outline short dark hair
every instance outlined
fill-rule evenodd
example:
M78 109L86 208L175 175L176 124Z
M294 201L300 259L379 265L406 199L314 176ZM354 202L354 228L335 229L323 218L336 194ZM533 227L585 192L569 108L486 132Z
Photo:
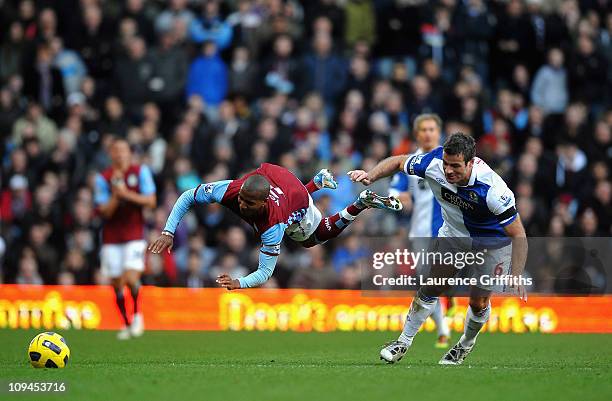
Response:
M268 197L270 189L270 184L264 176L257 174L255 174L248 177L242 185L242 189L254 195L259 199L264 200Z
M445 142L443 147L444 153L451 155L457 155L462 154L466 163L474 158L475 154L475 140L470 136L461 132L457 132L450 135Z

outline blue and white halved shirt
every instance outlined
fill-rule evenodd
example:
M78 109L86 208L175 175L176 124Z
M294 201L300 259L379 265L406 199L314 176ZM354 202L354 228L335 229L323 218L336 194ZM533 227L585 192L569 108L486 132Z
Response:
M443 152L443 147L439 147L428 153L415 155L408 158L404 166L404 171L409 175L417 176L425 179L442 209L442 215L444 222L438 233L438 237L507 237L504 227L513 222L517 217L514 195L500 176L496 173L481 159L475 158L471 175L467 186L458 186L447 182L445 177L442 158Z

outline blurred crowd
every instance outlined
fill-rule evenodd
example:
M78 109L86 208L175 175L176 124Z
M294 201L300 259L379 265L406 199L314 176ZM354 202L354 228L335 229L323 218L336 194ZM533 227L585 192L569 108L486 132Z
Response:
M384 157L415 151L411 123L419 113L436 112L444 119L444 134L461 131L476 137L479 155L509 183L516 195L519 212L530 236L611 236L612 217L612 9L606 0L302 0L38 0L0 0L0 146L2 150L0 212L0 283L65 284L106 283L99 272L100 220L92 201L94 175L109 165L108 146L113 137L127 138L134 150L135 162L150 165L158 187L158 209L146 211L149 239L158 235L177 196L200 183L237 177L264 162L282 164L306 182L323 166L333 170L341 186L336 191L320 191L315 199L324 215L334 213L353 201L361 188L350 183L344 172L359 166L366 169ZM239 277L257 268L258 242L248 226L217 204L195 208L177 230L174 253L147 257L144 283L165 286L211 287L220 271ZM367 236L388 236L400 245L406 239L408 215L395 215L369 211L337 240L306 250L286 239L277 269L267 286L315 288L359 288L359 262L367 253ZM374 189L385 193L388 182L377 182Z

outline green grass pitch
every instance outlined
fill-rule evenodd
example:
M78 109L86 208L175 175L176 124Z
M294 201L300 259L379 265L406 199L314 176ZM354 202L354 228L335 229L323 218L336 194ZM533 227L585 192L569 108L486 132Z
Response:
M67 400L262 400L445 400L612 400L612 335L481 334L476 349L460 367L444 367L436 365L443 352L433 348L434 334L420 332L406 357L399 364L387 365L378 360L379 347L398 333L357 333L201 332L146 332L142 338L122 342L115 340L115 332L61 331L71 348L72 356L68 367L62 370L30 368L26 355L27 345L36 332L0 330L1 355L0 380L5 388L0 391L0 399L37 400L49 398ZM21 394L6 394L7 380L66 381L69 391L63 395Z

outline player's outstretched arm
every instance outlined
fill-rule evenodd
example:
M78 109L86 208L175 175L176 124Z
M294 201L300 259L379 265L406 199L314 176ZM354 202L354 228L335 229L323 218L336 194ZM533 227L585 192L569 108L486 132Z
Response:
M160 253L167 249L169 253L172 247L174 234L178 225L184 216L195 203L202 203L206 204L221 201L231 180L220 181L203 185L199 185L195 188L186 191L177 199L167 220L165 227L161 234L154 242L149 245L148 250L154 253Z
M506 233L512 240L511 269L512 267L511 275L517 278L523 273L525 267L527 256L528 246L526 234L522 223L519 216L517 215L515 220L511 223L505 226L504 229ZM527 292L523 285L518 284L509 286L519 293L518 294L521 300L527 302Z
M260 286L266 282L272 276L280 251L280 246L286 227L284 224L280 223L265 231L261 236L262 242L259 257L259 262L257 270L244 277L234 279L230 276L226 274L219 275L216 281L224 288L231 290L242 288L251 288Z
M380 161L374 168L367 172L363 170L354 170L347 173L352 181L356 182L360 182L365 185L369 185L381 178L387 177L397 172L401 172L408 157L406 156L392 156Z
M173 245L173 239L176 228L183 217L193 205L195 202L195 192L196 188L186 191L177 199L168 218L164 229L159 237L149 245L148 250L153 253L158 254L166 250L170 252Z
M216 282L222 287L231 290L243 288L251 288L258 287L265 283L271 277L275 267L278 255L267 255L260 251L259 264L258 269L254 272L244 277L241 277L237 279L233 279L229 274L222 274L217 277Z

